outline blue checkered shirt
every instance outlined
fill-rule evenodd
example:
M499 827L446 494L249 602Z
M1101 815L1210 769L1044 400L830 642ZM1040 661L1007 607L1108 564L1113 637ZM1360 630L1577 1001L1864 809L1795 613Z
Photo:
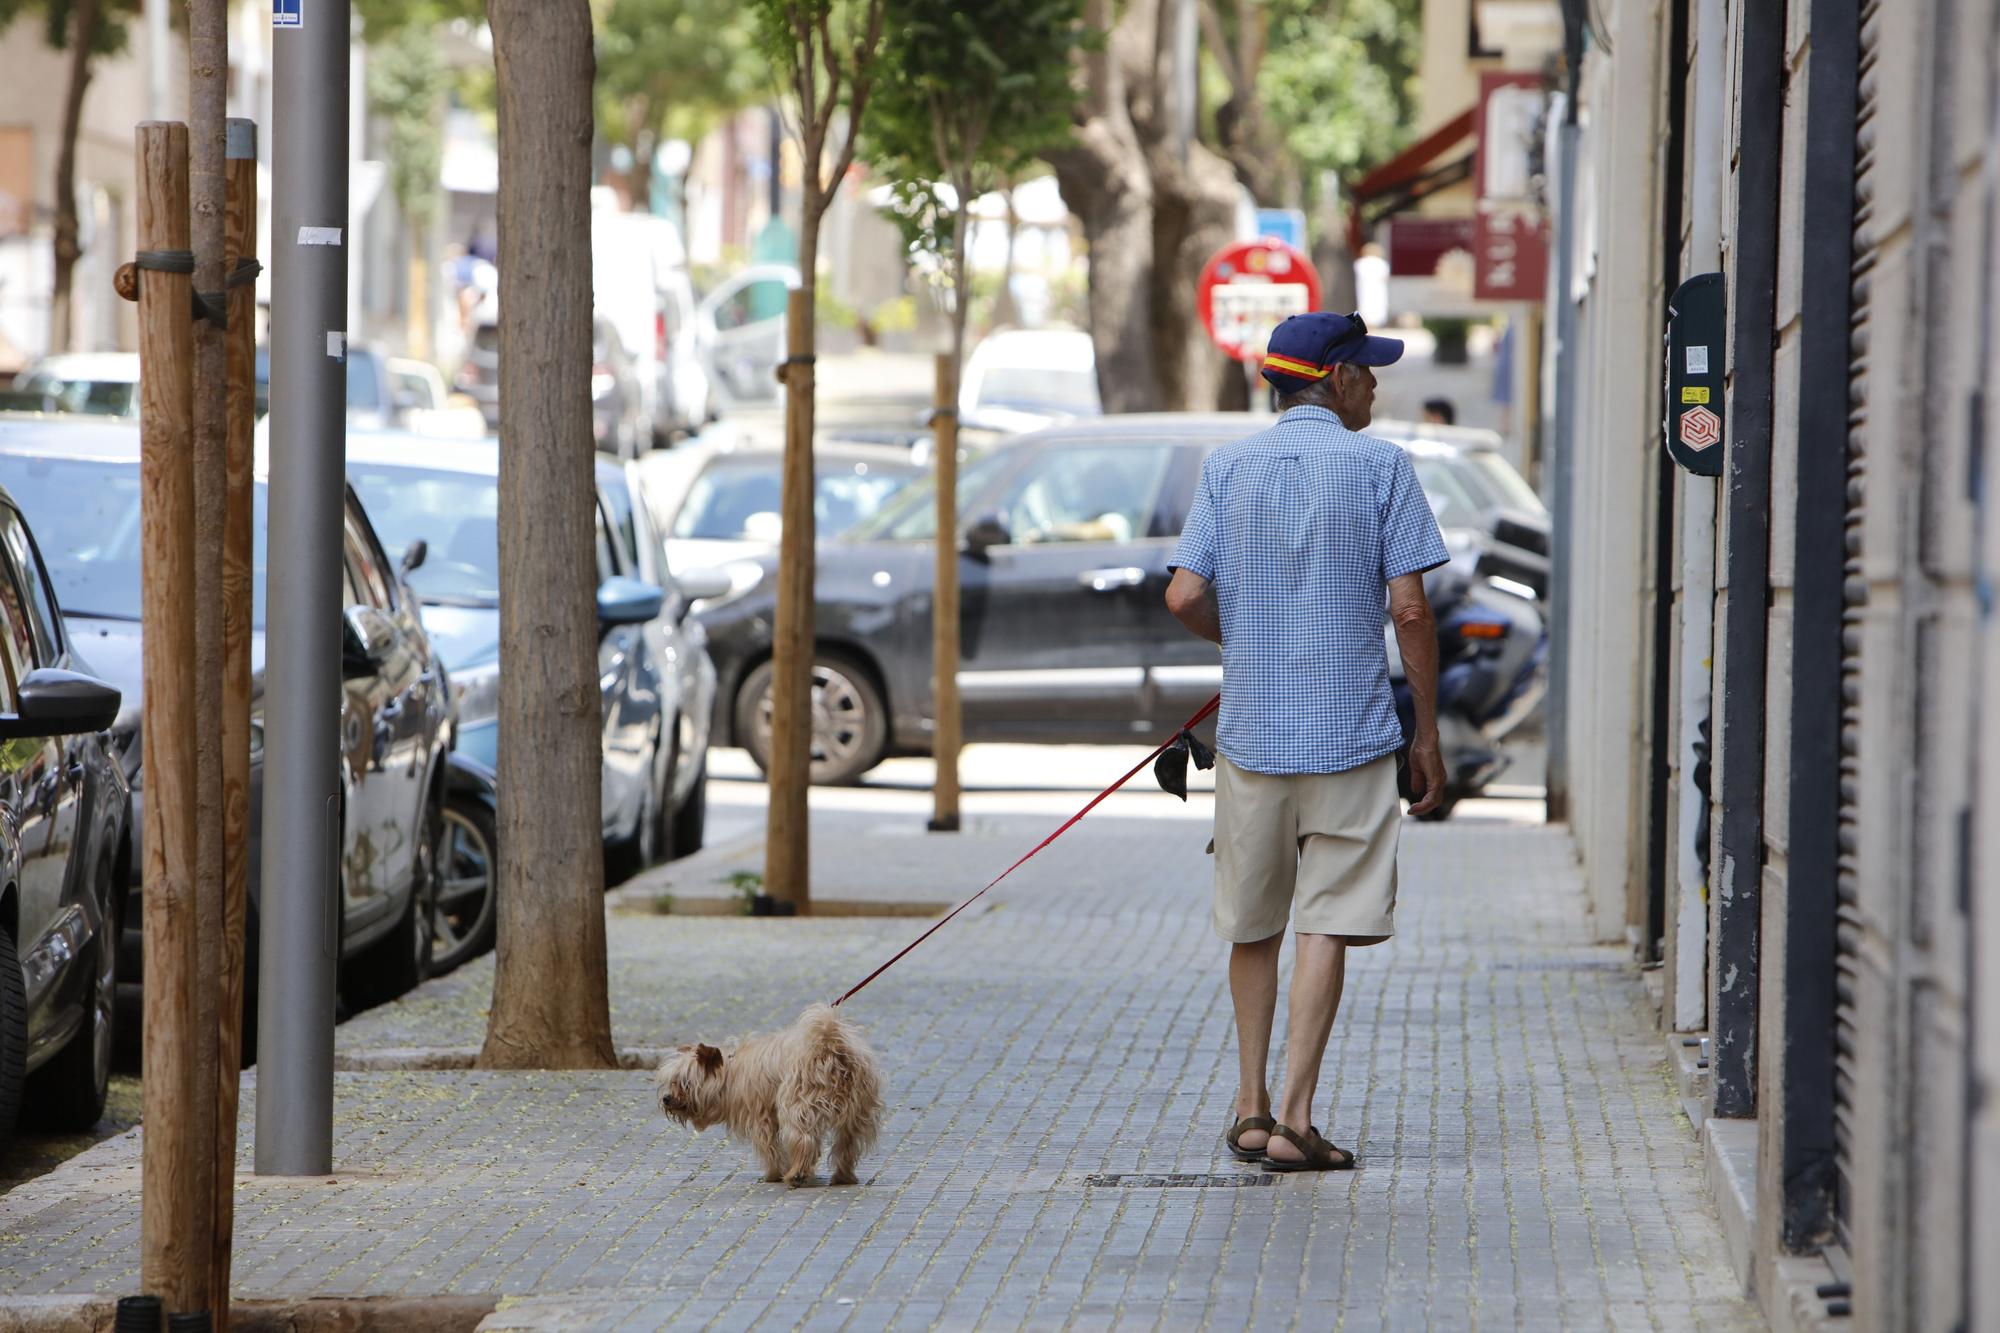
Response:
M1404 449L1349 429L1324 407L1298 407L1285 412L1270 430L1215 450L1204 462L1200 482L1172 564L1212 581L1223 635L1224 686L1218 732L1219 750L1242 769L1273 774L1340 772L1398 750L1403 740L1388 679L1384 623L1388 579L1438 566L1449 558L1437 522Z

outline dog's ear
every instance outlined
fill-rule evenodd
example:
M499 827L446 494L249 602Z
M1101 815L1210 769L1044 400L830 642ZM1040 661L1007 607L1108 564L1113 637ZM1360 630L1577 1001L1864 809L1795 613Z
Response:
M698 1064L704 1073L711 1075L719 1071L723 1063L723 1054L718 1048L704 1044L695 1046L694 1053Z

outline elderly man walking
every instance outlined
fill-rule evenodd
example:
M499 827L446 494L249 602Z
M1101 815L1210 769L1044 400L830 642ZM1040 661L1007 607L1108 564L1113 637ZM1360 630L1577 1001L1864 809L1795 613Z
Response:
M1393 933L1400 817L1395 754L1404 743L1389 684L1381 620L1386 598L1415 706L1409 757L1415 814L1436 808L1446 785L1436 726L1437 645L1421 574L1448 559L1434 516L1403 449L1367 435L1376 381L1370 369L1399 360L1402 342L1369 335L1359 316L1318 313L1289 317L1272 334L1262 374L1278 391L1283 413L1272 429L1217 450L1207 459L1174 561L1167 606L1189 630L1222 646L1224 680L1217 743L1214 928L1232 946L1229 973L1239 1041L1240 1082L1227 1144L1233 1155L1280 1171L1351 1169L1355 1156L1322 1136L1311 1113L1321 1064L1341 996L1347 947L1381 943ZM1288 917L1296 936L1282 1096L1273 1119L1266 1075L1280 952Z

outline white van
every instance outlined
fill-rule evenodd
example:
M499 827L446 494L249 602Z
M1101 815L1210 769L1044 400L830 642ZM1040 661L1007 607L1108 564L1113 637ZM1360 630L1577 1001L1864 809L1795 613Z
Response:
M675 432L695 430L710 418L712 397L695 332L695 302L682 238L671 220L649 214L617 212L613 193L601 187L593 190L592 236L594 302L597 314L611 324L634 362L644 419L650 423L655 444L664 444Z

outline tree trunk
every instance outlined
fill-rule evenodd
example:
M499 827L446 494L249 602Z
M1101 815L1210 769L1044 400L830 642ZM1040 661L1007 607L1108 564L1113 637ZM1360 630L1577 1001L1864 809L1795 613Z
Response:
M1318 234L1312 245L1312 260L1321 278L1322 306L1326 310L1344 313L1358 308L1354 263L1355 257L1349 245L1347 229L1347 208L1336 173L1329 171L1321 179L1321 200L1318 210Z
M406 320L406 340L410 357L428 361L432 355L432 325L428 228L411 224L406 221L410 249L408 271L409 278L408 309Z
M1014 199L1014 185L1009 181L1003 188L1006 211L1006 237L1003 270L991 317L990 328L1003 328L1018 325L1022 319L1011 288L1011 280L1015 273L1017 240L1020 222ZM962 373L962 359L957 363L955 373Z
M487 0L496 58L500 148L501 426L499 535L502 655L499 762L498 942L494 991L481 1068L607 1068L616 1064L609 1024L602 873L600 713L595 602L595 496L590 397L592 287L589 230L594 57L587 0Z
M100 0L76 0L74 21L70 41L71 63L69 85L64 107L55 184L55 209L50 338L50 352L73 351L74 325L72 288L74 271L81 254L76 197L76 152L83 104L92 74L91 62L100 16Z
M1066 206L1082 223L1089 255L1087 310L1103 407L1106 412L1156 411L1162 404L1161 379L1154 349L1151 280L1153 264L1152 183L1129 122L1121 127L1107 119L1091 121L1079 131L1076 144L1050 155Z
M195 321L192 371L194 538L196 785L195 791L196 851L194 890L197 927L197 957L203 983L197 994L197 1021L208 1035L197 1047L196 1086L206 1092L238 1073L219 1066L218 979L221 975L226 850L224 843L223 679L225 672L223 607L224 537L227 508L228 361L225 333L215 318ZM227 229L226 136L227 16L224 0L195 0L189 7L189 202L195 291L223 299ZM215 1177L199 1219L187 1220L215 1231L215 1210L222 1180L234 1181L234 1159L214 1161ZM220 1148L216 1118L220 1097L212 1094L197 1098L197 1130ZM210 1288L209 1297L227 1328L227 1295Z
M1233 363L1214 346L1200 322L1196 308L1197 278L1211 255L1234 239L1237 182L1234 172L1225 160L1197 143L1183 165L1161 146L1149 154L1154 184L1152 306L1156 357L1160 366L1161 406L1166 410L1213 410L1223 404L1226 378L1236 373Z
M804 160L811 165L803 189L799 251L800 285L788 301L785 423L780 542L773 642L773 711L769 758L764 893L803 914L810 906L809 792L812 733L811 679L814 650L815 517L813 507L814 470L811 456L817 393L813 357L816 344L816 264L818 240L827 194L815 196L821 142L808 132Z

